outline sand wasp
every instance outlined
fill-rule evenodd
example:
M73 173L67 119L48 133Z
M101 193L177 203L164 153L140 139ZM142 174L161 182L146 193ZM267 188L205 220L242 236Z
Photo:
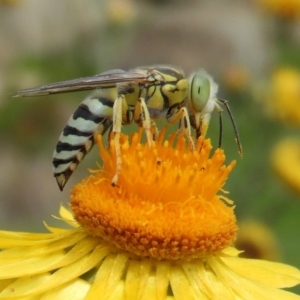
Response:
M242 148L237 128L227 101L216 97L218 87L210 75L203 70L192 73L189 78L185 77L183 71L177 67L165 65L156 65L152 66L140 67L127 71L117 69L108 71L94 76L59 82L19 91L15 93L14 97L37 96L71 92L96 89L94 93L86 97L69 119L59 138L53 157L53 171L60 189L62 190L75 169L94 145L96 136L109 130L113 132L116 148L119 159L115 176L112 180L112 184L116 186L121 168L121 158L119 140L122 125L129 124L133 121L144 128L149 145L153 142L152 126L155 126L154 120L161 117L165 117L169 123L179 122L179 133L184 134L193 148L194 143L191 134L191 126L195 129L196 137L205 136L210 122L211 114L215 109L219 114L220 122L220 129L219 146L221 145L222 131L222 111L221 104L225 107L229 114L234 130L239 153L242 157Z

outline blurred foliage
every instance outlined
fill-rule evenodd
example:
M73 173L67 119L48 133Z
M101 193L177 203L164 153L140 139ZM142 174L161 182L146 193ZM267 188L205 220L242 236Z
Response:
M50 146L47 142L50 136L54 135L57 130L54 125L56 116L59 115L60 105L56 100L61 100L61 96L47 97L25 98L14 98L4 103L1 108L0 113L0 133L3 137L6 140L22 146L26 152L31 153L41 148ZM56 53L53 55L40 55L36 56L28 55L22 56L11 64L11 72L10 76L16 76L20 81L13 81L7 89L11 91L17 90L21 83L26 84L32 82L36 85L42 85L43 83L60 81L72 78L82 77L97 73L92 62L88 60L86 56L82 56L82 43L78 42L72 47L68 53ZM82 93L69 95L72 100L70 103L74 102L74 98L82 101Z

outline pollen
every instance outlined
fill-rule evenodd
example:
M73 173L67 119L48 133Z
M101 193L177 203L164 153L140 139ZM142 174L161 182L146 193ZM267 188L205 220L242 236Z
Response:
M93 171L91 175L73 188L71 194L72 199L71 206L76 219L89 234L99 237L130 253L134 256L153 258L159 260L188 260L207 256L221 251L235 241L237 228L233 202L223 195L222 188L236 161L224 166L225 156L223 150L218 149L212 154L210 140L199 138L197 142L195 151L191 151L188 143L181 136L175 143L175 134L166 139L164 129L153 146L141 142L141 132L135 133L130 137L123 135L121 143L121 152L122 164L117 186L113 187L111 181L115 173L117 160L113 139L108 149L104 147L101 136L97 139L103 164L99 170Z

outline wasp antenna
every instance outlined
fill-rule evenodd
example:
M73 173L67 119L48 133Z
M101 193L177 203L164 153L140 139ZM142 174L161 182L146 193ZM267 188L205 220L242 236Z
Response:
M225 106L228 113L230 117L233 127L235 133L236 141L238 147L238 151L241 158L243 157L243 152L241 143L239 135L235 121L229 105L227 100L222 99L218 98L217 99L218 101Z
M223 127L223 122L222 111L220 111L222 110L218 111L219 115L219 146L217 147L221 148L222 143Z

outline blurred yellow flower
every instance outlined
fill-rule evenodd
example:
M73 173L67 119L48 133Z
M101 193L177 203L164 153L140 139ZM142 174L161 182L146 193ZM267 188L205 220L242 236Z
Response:
M244 221L239 224L239 230L237 235L237 239L234 245L238 249L244 251L240 254L240 258L241 257L270 260L279 260L280 256L279 246L275 236L271 229L262 223L257 221Z
M300 16L300 0L256 0L256 1L261 7L270 12L274 14L284 18L291 19L299 18Z
M6 5L16 5L20 4L21 1L19 0L0 0L0 6L1 4Z
M271 160L273 168L280 177L287 185L295 190L300 193L300 138L286 138L278 143L274 148L272 152Z
M270 81L269 88L266 87L267 90L261 96L262 100L266 101L266 104L268 112L271 116L276 118L285 123L299 126L300 124L300 72L294 68L283 67L274 72L272 76Z
M101 156L105 166L73 188L71 206L74 212L74 216L67 210L61 207L60 218L74 228L68 229L48 227L50 234L39 234L15 232L0 232L0 289L0 299L40 299L44 300L73 299L77 300L102 299L114 300L123 299L155 299L159 300L184 299L300 299L298 295L279 289L293 286L300 283L300 270L287 265L238 257L239 251L229 245L234 242L237 231L233 202L219 193L235 163L224 166L225 156L220 148L210 157L211 146L209 140L199 139L194 152L190 151L182 137L173 147L175 135L165 141L163 131L153 147L141 143L141 134L134 134L131 139L124 137L122 143L122 170L117 187L111 187L111 180L116 168L116 156L112 140L108 151L99 138L99 144Z
M223 79L224 86L231 91L236 92L240 92L244 90L246 90L245 89L249 83L249 74L248 70L244 67L240 65L232 65L226 69L222 77Z
M106 2L106 18L107 16L109 22L113 24L119 25L123 25L132 22L136 16L137 11L136 4L131 0L111 0Z

